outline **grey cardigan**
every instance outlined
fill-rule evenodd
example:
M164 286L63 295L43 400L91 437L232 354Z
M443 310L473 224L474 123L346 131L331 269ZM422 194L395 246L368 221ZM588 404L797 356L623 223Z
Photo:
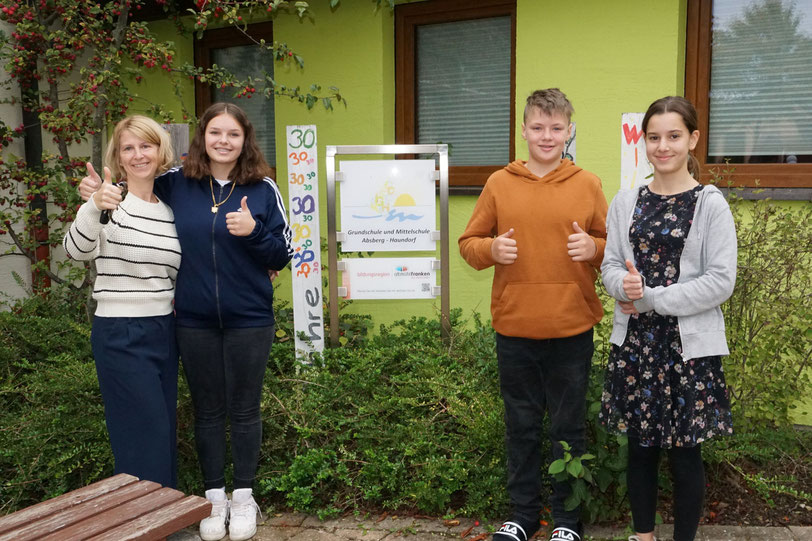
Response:
M720 306L734 292L737 264L737 240L733 218L723 194L714 186L708 185L699 193L692 224L681 254L679 280L670 286L644 287L643 298L633 302L635 307L641 314L653 310L659 314L677 316L684 360L713 355L728 355L724 321ZM635 261L629 234L633 213L641 187L621 190L614 198L610 206L607 219L607 242L601 270L604 284L609 294L617 300L629 301L622 287L623 278L627 273L625 259ZM622 345L626 337L629 314L623 314L616 301L614 313L613 328L610 340L613 344Z

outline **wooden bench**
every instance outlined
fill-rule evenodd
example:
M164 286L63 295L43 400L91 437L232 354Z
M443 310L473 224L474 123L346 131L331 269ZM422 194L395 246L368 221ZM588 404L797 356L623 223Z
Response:
M210 514L211 504L205 499L198 496L185 496L182 492L148 481L141 481L132 475L121 474L62 495L0 518L0 541L25 541L29 540L48 541L113 541L136 540L152 541L165 539L169 535L198 522Z

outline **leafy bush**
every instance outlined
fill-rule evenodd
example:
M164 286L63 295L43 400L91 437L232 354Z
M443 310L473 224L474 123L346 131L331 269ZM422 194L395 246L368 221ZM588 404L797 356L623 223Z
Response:
M610 337L612 329L612 315L614 301L603 288L602 283L597 283L597 291L604 310L604 317L594 329L594 342L595 348L589 386L587 392L587 413L586 418L587 440L587 450L585 454L592 458L584 466L589 473L580 475L571 475L575 493L582 506L582 513L586 521L593 522L615 520L619 519L628 513L626 478L628 448L626 435L610 434L599 422L598 417L600 410L607 362L611 348Z
M737 228L739 259L736 287L731 298L722 306L731 353L724 363L734 411L734 424L743 430L764 423L787 426L791 424L791 412L800 397L809 396L812 391L810 360L812 353L812 299L808 287L812 280L812 206L806 205L795 208L780 206L769 200L752 202L742 200L732 194L730 202Z
M450 347L440 341L439 323L418 317L383 328L360 349L340 348L327 350L314 366L302 370L296 378L279 371L266 382L271 410L265 417L266 433L275 433L278 438L265 438L260 475L260 492L299 510L333 514L352 507L412 508L430 512L444 512L452 508L468 513L489 513L505 508L503 429L492 332L480 323L471 331L460 327L457 313L452 324L455 330ZM279 347L274 356L285 356Z
M453 312L451 342L443 343L438 322L418 317L382 327L371 337L369 316L342 317L341 325L345 346L327 350L309 367L295 363L291 309L277 306L277 341L272 350L262 403L264 438L256 488L265 503L328 516L352 509L387 508L497 518L506 514L503 408L499 391L494 334L489 325L478 318L461 322L459 311ZM9 511L82 486L112 473L112 462L81 301L69 292L30 298L0 315L0 510ZM724 308L731 352L724 364L733 399L737 436L709 443L706 458L713 468L728 468L770 501L778 494L809 500L804 488L788 480L761 476L740 468L741 460L769 468L763 445L748 438L751 426L766 421L772 425L787 425L793 402L809 393L810 296L804 290L810 279L810 208L782 209L769 202L747 203L732 198L731 205L738 226L740 263L737 289ZM594 362L587 399L588 459L580 459L588 474L574 465L569 473L581 486L577 493L588 521L617 520L626 516L626 438L608 434L597 422L611 327L611 300L601 291L606 316L596 328ZM194 449L192 410L185 383L180 379L178 416L180 488L190 493L203 491ZM773 442L769 445L808 455L808 448ZM542 453L549 454L549 443L544 439Z
M0 313L0 434L0 476L2 480L0 509L7 510L32 504L107 476L112 470L101 401L89 344L89 328L65 316L46 317L24 311Z
M744 486L757 493L764 501L765 507L776 508L776 499L782 498L787 505L799 509L809 509L812 504L812 494L809 490L809 480L812 476L812 432L788 427L762 427L740 432L729 438L720 438L704 444L704 459L708 466L708 474L717 479L741 479Z

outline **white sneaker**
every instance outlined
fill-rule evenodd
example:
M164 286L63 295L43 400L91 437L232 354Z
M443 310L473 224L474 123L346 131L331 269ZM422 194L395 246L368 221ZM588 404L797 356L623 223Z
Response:
M259 507L253 498L251 488L245 489L237 489L233 491L232 496L229 526L229 536L231 541L244 541L253 537L256 532L257 512L259 512Z
M199 532L200 536L203 541L217 541L226 536L226 525L229 514L229 502L224 487L219 489L210 489L205 492L206 499L212 503L211 515L201 521L199 527Z

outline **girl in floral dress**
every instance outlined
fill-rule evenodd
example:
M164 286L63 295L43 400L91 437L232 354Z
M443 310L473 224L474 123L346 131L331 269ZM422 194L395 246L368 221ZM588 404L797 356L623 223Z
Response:
M674 483L674 541L693 541L701 514L704 491L704 472L701 454L701 441L733 432L728 395L720 357L729 354L720 306L732 293L735 282L737 254L734 223L728 205L719 189L697 183L698 164L691 154L699 139L696 110L688 100L671 96L653 102L642 121L647 156L655 172L651 184L619 192L610 206L607 224L607 245L602 267L603 280L609 294L616 299L611 351L599 417L608 430L629 435L627 483L636 534L629 540L652 541L656 514L658 465L661 448L667 452Z

